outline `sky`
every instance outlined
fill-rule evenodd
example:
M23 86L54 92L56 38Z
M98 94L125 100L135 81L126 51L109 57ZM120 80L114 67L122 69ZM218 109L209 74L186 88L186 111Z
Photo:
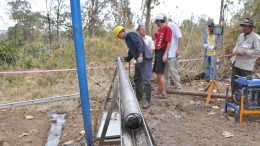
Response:
M190 19L192 15L192 13L195 17L197 16L204 15L202 14L209 16L215 20L215 23L217 23L219 19L220 9L221 0L164 0L164 2L159 4L158 6L154 6L154 8L152 11L152 18L154 18L158 13L162 13L166 14L169 18L171 18L178 24L179 24L185 19ZM130 0L132 1L136 1L135 4L139 2L139 4L141 0Z
M205 15L210 17L213 18L215 23L217 24L219 19L220 12L220 8L221 0L159 0L162 1L158 6L154 6L152 10L152 18L154 18L156 14L160 13L164 13L165 14L169 17L173 19L176 23L180 25L183 20L186 19L190 19L192 15L192 13L195 18L201 15ZM0 30L7 30L9 26L14 26L14 22L11 21L6 13L8 11L7 2L12 0L0 0ZM27 0L31 2L32 6L32 10L36 11L45 11L45 0ZM136 14L140 13L141 1L143 0L130 0L130 6L133 13ZM238 0L231 0L237 2L238 4Z

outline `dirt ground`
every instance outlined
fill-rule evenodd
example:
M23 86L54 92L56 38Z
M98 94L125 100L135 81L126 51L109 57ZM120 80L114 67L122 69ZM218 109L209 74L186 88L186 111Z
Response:
M51 121L49 115L49 111L55 111L55 113L66 113L66 120L65 125L62 132L60 146L65 142L73 140L81 140L83 136L79 133L84 130L83 126L81 110L78 105L78 101L74 100L69 100L67 101L63 101L54 103L35 105L31 106L12 109L8 109L0 110L0 146L45 146L51 125ZM29 120L25 116L32 116L33 118Z
M204 104L205 101L200 98L195 98L191 96L170 95L168 99L165 100L153 98L153 104L151 108L143 112L145 117L152 132L153 137L155 141L158 146L171 146L173 145L184 146L234 146L238 145L245 146L259 146L260 140L259 116L255 117L246 116L243 124L241 127L234 119L234 114L228 116L223 113L223 104L216 104L221 108L217 109L213 109L212 106L207 107ZM231 133L232 137L226 138L221 134L225 131Z
M171 145L183 146L234 146L238 145L243 146L259 146L260 140L260 115L246 115L243 121L243 125L240 125L235 119L235 113L230 109L226 115L224 112L224 101L220 100L216 102L211 102L210 106L205 106L205 98L200 97L176 95L169 95L168 99L163 99L153 98L151 107L147 110L143 110L143 113L151 130L155 143L159 146L173 146ZM183 90L193 90L197 91L202 89L207 86L207 83L200 81L193 81L185 86ZM219 85L223 92L226 87L226 84L222 81ZM228 133L229 137L225 138L224 133Z
M151 130L153 138L158 146L170 146L174 145L181 146L234 146L238 145L243 146L258 146L260 142L260 116L256 115L246 115L243 121L243 125L239 125L234 119L235 115L231 110L226 115L223 111L224 101L212 102L210 106L204 106L205 99L200 97L176 95L169 95L169 99L160 99L153 97L151 108L142 111ZM63 112L66 112L66 120L61 137L60 146L69 141L81 141L85 138L79 133L83 130L82 114L75 101L70 100L53 106L46 104L45 105L31 106L27 108L21 108L4 110L0 110L0 146L12 146L16 145L31 146L41 146L45 145L50 125L50 120L46 113L47 109L58 108ZM201 83L197 81L185 85L185 90L189 90L192 89L197 91L203 86L195 86ZM35 118L28 120L25 118L28 114ZM229 133L230 138L226 138L223 134L224 132ZM23 133L29 134L27 136L23 135ZM220 85L224 88L224 84Z
M20 109L10 110L11 109L5 110L0 110L0 146L40 146L45 144L45 140L47 137L46 133L48 133L50 125L48 121L49 121L47 114L37 111L30 111L24 110ZM30 116L29 115L33 117L33 119L29 120L26 119L26 116Z

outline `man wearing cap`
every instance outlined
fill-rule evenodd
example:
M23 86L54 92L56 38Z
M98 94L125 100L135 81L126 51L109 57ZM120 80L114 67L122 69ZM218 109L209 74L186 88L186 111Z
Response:
M142 99L143 93L144 92L145 93L145 98L143 108L146 109L150 107L151 97L151 87L152 67L152 54L143 40L137 33L133 32L126 32L122 26L118 26L113 29L114 36L125 41L129 50L128 51L128 56L121 59L124 61L129 62L133 58L137 61L135 71L136 76L138 76L138 80L134 80L137 88L135 88L136 94L136 96L139 101ZM143 91L143 84L144 86L144 91Z
M155 72L157 77L157 80L159 88L159 95L158 97L163 99L167 97L166 86L165 82L164 73L168 56L168 52L170 48L171 44L172 36L172 32L170 28L166 23L166 18L164 15L160 14L158 14L155 18L155 23L158 27L159 28L157 32L155 34L156 41L155 50L155 57L153 69L153 72Z
M221 45L222 43L221 37L214 34L213 35L214 23L212 22L211 21L208 25L208 32L205 34L204 39L204 54L205 72L205 79L208 83L210 81L211 77L213 74L214 61L215 57L215 49L217 48L217 44ZM214 80L218 81L218 69L216 66L214 74ZM219 42L218 40L219 38Z
M233 57L231 58L232 66L232 74L231 79L232 95L235 88L235 83L234 85L236 75L245 77L246 76L250 75L252 73L257 56L258 55L260 54L260 39L259 35L254 32L252 28L255 28L253 20L249 18L245 18L245 19L240 25L242 28L243 33L238 36L236 45L233 50ZM236 101L238 99L234 98L235 102Z

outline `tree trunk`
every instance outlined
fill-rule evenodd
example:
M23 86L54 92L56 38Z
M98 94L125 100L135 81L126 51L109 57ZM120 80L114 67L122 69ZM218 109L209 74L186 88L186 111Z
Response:
M121 0L122 10L123 20L122 18L123 22L123 26L126 27L131 27L132 25L132 17L131 17L132 15L129 4L129 0Z
M52 35L51 24L51 20L49 15L49 11L47 15L48 27L48 31L49 45L49 49L51 49L52 45Z
M151 10L151 6L152 0L146 0L145 4L146 3L147 14L146 12L146 18L145 25L147 34L152 35L150 34L150 30L149 27L150 29L150 24Z
M62 0L58 0L57 3L58 1L57 7L57 11L56 16L57 14L56 19L57 19L56 22L56 29L57 37L58 49L60 46L60 33L59 29L60 25L60 12Z
M89 35L93 37L96 35L97 25L96 26L97 20L97 15L99 8L99 0L92 0L91 2L92 4L91 9L89 15L89 28L88 26L89 30Z
M17 33L18 22L14 27L14 37L16 46L18 46Z
M46 6L47 16L47 20L48 30L47 30L49 45L49 52L52 46L52 36L51 32L52 34L51 28L51 24L50 13L48 7L48 0L46 0Z

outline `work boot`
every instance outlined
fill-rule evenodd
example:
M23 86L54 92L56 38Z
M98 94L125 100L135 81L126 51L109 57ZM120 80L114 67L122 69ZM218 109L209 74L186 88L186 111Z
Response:
M149 100L145 99L145 102L143 106L141 107L144 109L148 109L151 105Z
M143 95L143 87L142 82L137 83L135 84L135 88L136 96L138 101L142 101Z
M151 85L149 84L150 85L145 85L144 89L146 97L144 103L145 104L141 107L144 109L148 109L151 105Z

